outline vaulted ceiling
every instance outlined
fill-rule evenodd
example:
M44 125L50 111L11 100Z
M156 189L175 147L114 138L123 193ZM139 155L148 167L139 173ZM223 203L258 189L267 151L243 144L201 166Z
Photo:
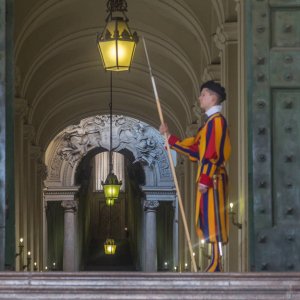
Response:
M110 94L110 73L104 71L96 44L97 33L102 31L105 24L106 13L106 0L15 0L15 60L16 96L27 100L28 110L26 122L33 125L35 132L35 143L45 149L55 135L69 125L76 123L85 117L107 113ZM219 52L213 41L216 29L227 21L234 21L236 17L234 0L127 0L128 6L129 27L145 38L165 118L172 130L178 134L184 134L187 125L191 124L195 118L191 108L197 100L199 85L202 81L203 72L207 66L219 63ZM160 125L142 41L137 47L132 67L130 72L113 73L113 113L127 115L141 120L155 127Z

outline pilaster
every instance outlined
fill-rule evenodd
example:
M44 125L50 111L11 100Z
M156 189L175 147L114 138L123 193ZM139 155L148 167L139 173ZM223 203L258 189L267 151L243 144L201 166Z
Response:
M42 265L42 258L41 253L42 245L43 241L41 236L42 232L42 218L43 212L41 206L43 202L42 195L42 183L40 174L39 169L39 165L41 161L41 148L38 146L30 145L30 199L30 205L33 217L30 226L29 230L32 237L31 242L32 256L33 262L37 262L37 266L40 268Z
M6 21L5 23L6 15L6 2L1 0L0 5L0 270L3 271L4 269L5 253L5 214L6 190L5 188L6 184L6 163L5 165L6 157L6 105L6 45Z
M239 79L238 40L238 22L232 22L230 23L225 23L217 28L216 33L214 37L214 41L217 47L220 51L221 71L221 84L226 88L227 100L223 104L223 113L227 119L230 133L232 149L230 162L227 166L229 173L229 199L238 199L238 187L237 183L239 179L239 171L238 152L240 143L239 136L239 126L236 125L236 122L239 118L239 106L241 100L238 93ZM226 271L239 271L239 261L235 258L239 256L239 236L238 229L230 224L230 242L224 250L224 265Z
M27 114L27 100L23 98L16 97L14 103L14 148L16 149L14 152L14 170L15 178L14 176L15 184L15 223L16 229L15 244L18 245L21 237L23 238L25 243L27 242L25 235L26 233L26 226L24 229L24 214L23 210L24 202L24 190L23 192L25 174L24 173L24 120ZM18 264L18 260L15 262L17 263L16 268L18 270L21 268ZM16 247L16 253L19 251Z
M33 125L23 124L23 158L21 162L23 166L22 182L21 191L21 205L22 213L24 217L21 224L23 230L24 246L24 250L26 254L29 250L33 255L34 224L33 224L35 216L34 211L34 194L35 194L33 189L34 185L34 170L32 170L31 159L31 146L35 131Z
M246 85L246 67L245 63L246 59L245 40L245 5L244 0L235 0L238 19L238 28L237 32L238 36L238 110L238 141L239 139L238 148L238 179L237 183L238 189L238 210L237 210L239 218L238 222L243 224L242 230L239 231L239 244L238 248L240 249L239 260L239 272L246 272L249 270L248 261L248 226L247 228L248 220L248 177L248 147L247 140L248 142L247 117Z

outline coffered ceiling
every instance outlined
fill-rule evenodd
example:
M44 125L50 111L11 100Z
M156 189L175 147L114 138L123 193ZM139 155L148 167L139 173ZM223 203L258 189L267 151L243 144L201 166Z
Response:
M35 143L45 149L55 135L69 125L76 123L85 117L107 113L110 94L110 73L103 70L96 44L97 33L102 31L105 24L106 12L106 0L15 0L15 59L16 97L27 100L28 110L26 122L33 125L35 132ZM128 0L129 27L145 38L165 118L174 133L183 135L187 126L196 119L191 108L197 100L198 90L205 68L210 65L219 63L219 51L214 44L213 37L218 27L227 22L236 21L235 0ZM113 73L113 113L127 115L141 120L155 127L159 126L159 121L142 42L139 42L130 72Z

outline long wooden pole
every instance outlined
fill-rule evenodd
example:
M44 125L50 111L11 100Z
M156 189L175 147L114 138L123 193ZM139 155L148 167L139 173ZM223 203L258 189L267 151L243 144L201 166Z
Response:
M166 133L164 134L165 138L166 144L169 161L176 189L176 190L178 197L178 201L185 232L186 237L188 244L192 265L194 272L197 272L197 267L195 259L193 252L190 236L188 228L182 200L178 182L172 157L168 140L167 134ZM157 90L154 76L153 76L149 58L145 40L142 36L146 56L148 64L151 80L155 97L158 111L160 120L161 123L164 124L164 120L160 102Z

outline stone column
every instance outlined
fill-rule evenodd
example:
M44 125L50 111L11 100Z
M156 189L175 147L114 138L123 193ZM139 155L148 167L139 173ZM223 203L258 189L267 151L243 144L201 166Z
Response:
M6 54L5 50L6 28L5 15L6 9L4 0L0 2L0 46L1 44L0 53L0 114L0 206L0 246L0 270L3 271L5 262L5 247L4 249L5 241L5 208L6 192L5 188L6 174L6 166L5 162L6 148L6 105L6 84L5 80Z
M43 183L47 176L47 167L41 159L37 161L36 196L36 205L37 217L36 224L44 224L38 228L36 234L38 234L38 241L36 251L36 257L39 271L43 269L47 264L47 259L44 265L44 257L43 253L46 252L45 257L47 257L47 247L44 246L48 236L47 231L47 227L46 212L47 202L44 201L43 192L44 185Z
M43 208L42 206L43 212L43 226L42 230L43 238L42 243L43 243L41 248L43 249L41 260L42 258L42 263L43 264L39 265L40 270L44 270L48 263L48 236L47 217L47 201L43 201Z
M144 236L145 244L145 257L144 255L145 261L145 265L144 263L145 268L144 272L156 272L157 270L157 247L156 224L156 211L159 205L159 201L150 201L146 200L145 202L144 200L145 220L145 238Z
M62 202L62 206L64 209L64 242L63 265L63 271L72 272L76 271L76 236L77 231L75 227L76 223L76 214L78 206L78 202L74 200L67 200Z

